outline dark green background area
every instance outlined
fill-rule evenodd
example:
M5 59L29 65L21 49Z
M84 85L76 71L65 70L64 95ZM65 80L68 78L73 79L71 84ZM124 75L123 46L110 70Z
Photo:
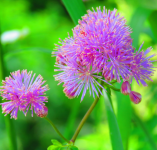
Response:
M59 38L63 39L68 36L68 31L72 36L72 29L75 25L72 21L61 0L0 0L0 26L2 35L5 31L17 30L21 31L26 27L29 31L28 35L21 37L13 42L2 43L2 48L4 55L5 76L9 76L10 72L25 69L32 71L37 74L41 74L48 85L50 89L47 93L48 97L48 103L45 104L48 108L48 116L58 128L63 135L69 139L70 139L79 122L93 101L94 99L87 94L82 102L80 104L80 97L73 99L68 99L63 92L62 84L57 86L58 82L54 80L53 74L54 75L58 73L54 71L55 58L50 56L54 48L55 48L54 43L58 44ZM138 85L133 81L132 86L132 90L142 94L142 102L137 105L131 103L131 108L129 97L112 91L111 96L120 129L125 150L154 150L150 142L149 137L157 144L157 72L152 76L153 82L147 81L149 87L143 87L142 85ZM151 53L157 53L157 0L130 0L84 0L84 3L87 10L93 7L104 6L108 9L112 10L115 8L126 18L127 24L131 27L133 32L131 35L133 39L133 45L137 50L144 40L143 50L151 46L153 49ZM56 139L63 142L46 120L40 118L35 115L32 119L30 111L25 118L23 113L19 111L17 120L13 120L13 126L17 135L16 139L18 146L18 150L45 150L51 143L51 139ZM76 146L78 146L79 150L110 150L112 149L110 141L108 125L103 99L102 97L82 129L76 142ZM9 150L8 145L8 138L4 121L4 114L0 114L0 150ZM114 86L120 87L121 83ZM157 66L156 61L153 66ZM149 135L146 134L145 129L146 129ZM139 120L134 116L138 116ZM153 60L157 59L155 56Z

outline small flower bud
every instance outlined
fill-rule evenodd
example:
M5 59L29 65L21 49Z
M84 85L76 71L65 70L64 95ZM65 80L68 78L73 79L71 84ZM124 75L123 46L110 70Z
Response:
M41 109L36 112L37 116L42 118L47 116L48 112L48 108L45 106L43 106L42 109Z
M65 86L64 90L63 90L66 95L69 99L71 99L75 97L75 92L77 91L72 92L73 88L72 88L68 90Z
M131 87L128 81L126 81L122 83L121 89L121 93L125 95L129 95L129 94L131 91Z
M141 102L141 98L142 98L141 94L134 91L131 91L129 95L130 96L130 100L134 103L137 104Z

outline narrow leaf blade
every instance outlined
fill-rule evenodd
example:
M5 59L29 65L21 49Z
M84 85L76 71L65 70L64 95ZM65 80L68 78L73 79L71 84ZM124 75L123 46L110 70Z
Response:
M116 93L117 99L117 119L121 135L123 143L124 149L128 150L126 149L128 149L128 143L130 134L131 126L131 117L132 113L131 102L128 96L122 95L122 93Z
M62 0L62 1L66 8L72 19L76 26L77 23L78 25L78 20L82 18L80 17L83 16L86 12L86 10L82 0Z
M110 89L108 88L107 87L107 92L106 92L103 90L104 101L105 103L106 110L108 121L109 128L110 132L110 136L112 145L112 149L115 150L124 150L123 147L122 141L119 128L118 125L115 114L114 113L111 103L111 101L109 93L110 93Z

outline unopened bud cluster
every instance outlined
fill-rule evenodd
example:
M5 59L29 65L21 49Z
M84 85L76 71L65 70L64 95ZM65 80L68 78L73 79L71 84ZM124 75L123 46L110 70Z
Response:
M131 87L129 82L127 81L126 81L122 83L121 89L121 93L125 95L129 95L130 99L133 103L137 104L141 102L141 99L142 97L140 93L133 91L131 91Z

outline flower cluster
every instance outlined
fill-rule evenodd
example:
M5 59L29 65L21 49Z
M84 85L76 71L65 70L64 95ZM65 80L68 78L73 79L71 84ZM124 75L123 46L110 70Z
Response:
M27 70L22 70L21 74L19 70L12 73L11 72L11 76L7 77L6 78L4 81L2 81L3 86L0 86L0 89L1 95L5 101L6 100L8 101L0 104L1 106L2 104L2 112L6 114L11 114L11 118L17 119L17 116L18 110L23 111L24 114L26 115L29 109L29 106L32 111L32 117L33 115L33 109L37 116L42 117L46 116L48 112L48 110L44 103L45 102L47 102L47 97L45 96L43 96L45 91L49 90L48 89L48 85L42 86L45 82L46 81L42 81L43 79L41 75L38 75L36 79L34 79L35 75L35 73L32 77L32 72L28 72L27 74Z
M82 17L82 20L79 20L79 24L73 29L73 37L68 36L65 40L60 40L60 44L56 46L53 56L56 56L56 67L59 68L54 70L61 72L53 77L57 80L63 84L65 94L70 98L76 97L82 93L81 101L83 99L88 89L95 99L95 95L101 94L101 88L103 88L102 84L100 84L100 81L110 85L110 81L115 80L118 82L125 81L130 81L131 84L133 77L137 82L137 83L141 82L145 87L146 85L145 79L151 80L150 77L154 72L152 63L149 59L155 55L148 56L147 58L146 54L148 54L151 49L151 47L146 50L145 52L141 50L143 43L136 53L132 45L131 33L131 29L127 26L124 18L120 16L116 9L112 11L108 10L108 12L104 7L102 12L100 6L95 12L94 8L93 11L87 11L87 14Z

